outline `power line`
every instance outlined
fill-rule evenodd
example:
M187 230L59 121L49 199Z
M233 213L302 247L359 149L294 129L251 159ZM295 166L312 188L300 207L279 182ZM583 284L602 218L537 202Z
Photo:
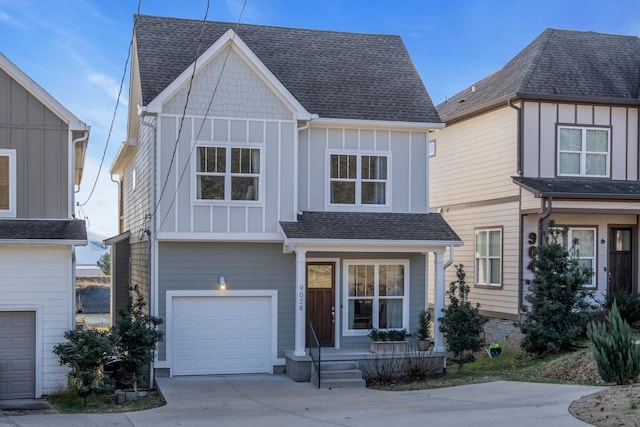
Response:
M244 0L236 25L235 31L233 35L227 51L219 74L205 113L204 117L196 135L195 140L198 140L210 111L229 57L235 37L237 33L247 4L247 0ZM184 177L186 171L189 165L190 159L197 144L193 144L190 151L179 179L175 190L172 195L171 202L162 220L158 225L158 229L160 229L166 220L170 211L174 204L181 183ZM160 195L154 210L154 218L161 201L162 194ZM165 187L168 180L170 169L169 169L165 183ZM176 144L174 148L174 155L177 147L178 140L176 140ZM181 120L184 120L185 116L184 113ZM186 104L185 106L185 113L186 111Z
M125 63L121 79L118 93L115 108L113 113L107 138L97 173L90 192L87 198L83 203L79 203L78 206L84 206L89 202L95 190L104 162L109 144L117 113L126 73L131 55L137 21L139 14L140 14L141 0L138 0L137 10L134 21L131 38Z
M178 129L178 133L175 141L171 158L165 179L157 202L154 207L153 216L154 218L166 188L175 159L179 140L181 135L191 92L197 66L197 61L200 55L200 50L209 10L210 6L210 0L207 0L206 10L202 21L202 25L194 60L192 73L190 78L184 106Z

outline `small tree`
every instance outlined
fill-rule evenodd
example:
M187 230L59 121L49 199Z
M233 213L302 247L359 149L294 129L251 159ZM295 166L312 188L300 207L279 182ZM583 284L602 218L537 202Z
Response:
M582 333L588 321L592 307L588 300L592 293L583 287L590 282L592 270L581 265L577 259L577 238L573 243L572 250L567 250L561 239L567 236L567 229L558 229L551 226L546 245L539 247L532 261L534 269L534 278L528 282L530 292L525 298L529 305L524 307L526 318L518 325L525 336L521 347L530 354L540 355L565 349L573 339Z
M464 266L461 264L456 266L457 280L451 282L447 294L449 298L449 305L444 311L444 316L440 318L440 324L439 328L446 338L447 350L453 354L452 361L458 364L460 370L464 364L475 360L474 352L480 351L483 344L482 334L484 325L489 319L479 313L479 304L473 305L468 298L470 287L466 284Z
M619 385L631 383L640 373L640 346L635 344L635 338L628 323L622 319L615 301L607 317L608 328L602 323L589 323L587 330L587 335L594 347L594 358L597 364L599 376L606 382L615 382Z
M111 353L113 348L113 343L108 333L95 330L70 330L65 332L64 336L67 341L54 346L53 351L58 357L60 364L69 366L72 370L69 374L69 388L83 398L85 407L90 394L108 391L112 389L112 384L107 377L103 376L100 369Z
M96 263L96 264L101 270L103 274L109 276L111 273L111 258L110 251L107 251L101 256L99 258Z
M149 365L154 359L156 344L163 340L163 332L158 330L157 326L162 324L162 319L145 314L143 310L146 303L135 287L134 290L138 296L134 299L130 296L127 311L121 310L119 314L119 319L112 329L112 333L116 343L116 350L120 357L125 375L130 381L137 392L138 381L145 367Z

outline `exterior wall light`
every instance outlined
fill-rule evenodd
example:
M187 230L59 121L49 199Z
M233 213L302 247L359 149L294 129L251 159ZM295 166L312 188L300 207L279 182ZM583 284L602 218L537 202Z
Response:
M220 276L219 281L219 289L223 291L226 290L226 285L225 278L224 276Z

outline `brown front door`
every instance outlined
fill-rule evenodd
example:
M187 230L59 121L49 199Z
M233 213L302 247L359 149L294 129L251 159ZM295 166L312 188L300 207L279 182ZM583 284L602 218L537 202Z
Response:
M323 347L334 347L335 313L335 292L334 271L335 267L334 263L311 262L307 264L307 304L306 308L307 316L307 323L312 323L320 344ZM309 346L311 337L307 333L307 346Z
M608 294L622 292L631 293L633 289L633 249L634 243L633 229L629 227L610 227L609 251L608 274Z

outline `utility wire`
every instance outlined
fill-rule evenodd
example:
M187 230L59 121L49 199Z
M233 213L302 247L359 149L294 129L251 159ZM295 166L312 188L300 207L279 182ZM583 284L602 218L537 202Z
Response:
M193 64L193 68L189 83L184 106L178 129L178 133L175 141L171 158L165 179L159 196L153 211L153 216L154 218L159 206L167 185L175 159L178 146L183 127L193 83L195 76L197 65L197 61L200 55L200 51L205 28L210 6L210 0L207 0L206 8L202 23L200 34Z
M107 138L97 173L90 192L87 198L83 203L80 203L76 206L84 206L90 201L97 185L104 162L109 144L117 113L126 73L131 55L137 21L139 14L140 14L141 0L138 0L137 10L134 21L131 38L125 63L121 79L118 93L115 108L113 113Z
M222 66L212 93L203 119L196 135L195 140L198 140L210 111L224 71L232 48L233 42L237 33L247 4L247 0L244 0L243 5L236 23L235 30L225 56ZM159 230L166 220L173 206L181 183L184 177L186 171L190 163L190 159L197 144L193 143L187 159L183 168L175 190L172 195L171 202L166 212L158 226ZM158 199L158 201L154 211L154 215L160 203L162 195ZM176 140L176 147L174 147L174 155L178 140ZM168 174L165 182L165 186L168 179ZM184 113L181 120L184 120Z

